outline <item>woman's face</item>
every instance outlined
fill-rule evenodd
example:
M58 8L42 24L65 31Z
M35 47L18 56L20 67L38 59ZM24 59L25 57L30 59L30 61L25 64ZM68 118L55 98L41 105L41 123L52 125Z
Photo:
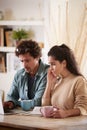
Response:
M62 76L65 66L66 68L66 64L65 60L61 62L57 60L54 59L54 57L50 56L48 57L48 61L50 65L50 69L51 69L53 74L56 76L58 76L60 73Z

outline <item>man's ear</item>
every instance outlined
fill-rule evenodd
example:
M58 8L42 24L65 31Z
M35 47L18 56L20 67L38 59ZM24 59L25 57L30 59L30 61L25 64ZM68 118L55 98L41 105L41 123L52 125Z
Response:
M38 56L37 59L38 61L40 58L40 56Z

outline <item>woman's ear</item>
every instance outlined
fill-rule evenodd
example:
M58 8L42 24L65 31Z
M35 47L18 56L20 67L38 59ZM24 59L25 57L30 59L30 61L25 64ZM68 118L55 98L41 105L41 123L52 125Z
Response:
M63 60L62 63L65 68L67 64L66 60Z

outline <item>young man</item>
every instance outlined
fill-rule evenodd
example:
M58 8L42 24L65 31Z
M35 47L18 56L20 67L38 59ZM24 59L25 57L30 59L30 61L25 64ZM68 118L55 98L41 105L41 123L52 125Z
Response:
M28 40L22 40L17 46L15 52L16 56L18 56L18 57L22 63L24 67L24 68L20 70L15 74L14 79L9 92L7 95L7 98L3 105L4 107L4 109L12 109L17 106L21 106L21 101L20 103L19 99L24 100L28 100L29 109L34 108L34 106L40 106L41 104L41 100L43 93L45 89L47 79L46 78L47 74L47 70L49 66L41 61L41 49L36 41ZM29 101L30 99L30 103Z

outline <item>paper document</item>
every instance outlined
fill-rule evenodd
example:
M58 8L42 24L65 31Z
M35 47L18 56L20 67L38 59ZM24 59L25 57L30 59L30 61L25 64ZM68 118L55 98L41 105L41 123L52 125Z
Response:
M28 116L29 115L33 116L31 115L36 115L41 116L40 108L42 107L33 107L35 108L31 111L25 111L19 108L20 109L13 109L13 110L16 114Z
M40 115L41 116L40 108L42 107L34 107L34 109L29 113L32 115Z
M4 114L3 106L1 96L0 99L0 114Z

